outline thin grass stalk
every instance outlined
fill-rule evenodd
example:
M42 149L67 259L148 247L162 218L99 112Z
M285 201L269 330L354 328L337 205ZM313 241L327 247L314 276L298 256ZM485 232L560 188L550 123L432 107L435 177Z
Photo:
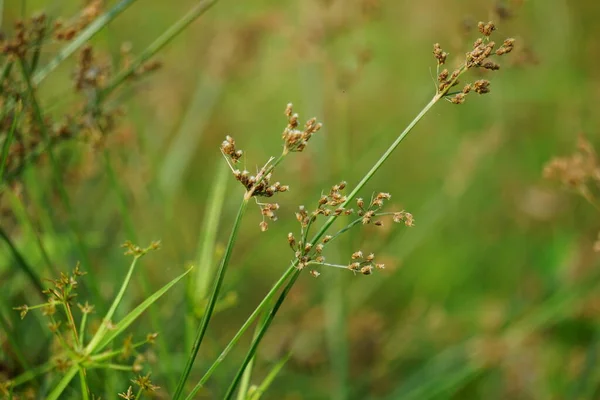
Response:
M197 321L201 316L196 317L196 311L203 303L207 298L211 280L217 267L215 260L215 248L220 218L224 203L229 175L229 169L227 164L221 162L223 161L218 159L217 172L211 184L211 189L205 209L204 216L199 235L196 256L198 268L189 280L186 299L187 307L187 311L184 342L186 348L191 348L196 328Z
M3 144L2 153L0 157L0 182L4 181L3 180L4 174L5 169L11 144L14 137L14 133L20 117L20 112L15 111L10 129L6 138ZM0 79L0 82L2 82L2 79Z
M242 219L247 207L250 198L244 196L239 208L224 254L216 274L212 291L207 306L200 323L192 349L185 366L172 400L177 400L182 394L186 382L191 372L192 367L198 352L216 304L218 295L220 291L231 255L234 244L237 238Z
M11 71L15 61L9 58L5 62L0 73L0 84L2 84L4 81L9 75ZM3 85L1 85L0 86L0 93L2 93L3 89Z
M252 198L256 187L278 166L289 153L289 149L285 148L282 153L276 160L269 159L270 166L266 167L264 172L257 181L252 188L246 191L239 209L220 265L216 273L214 284L205 312L202 317L191 352L177 387L173 400L177 400L182 395L185 384L190 374L194 362L216 304L217 299L222 285L231 254L243 216L247 207L248 203Z
M18 343L7 320L5 318L2 312L0 312L0 327L5 331L5 336L9 342L11 351L14 352L16 358L18 362L25 371L29 370L31 367L27 361L22 351L22 347Z
M248 391L250 387L253 366L254 364L255 358L252 358L244 371L241 382L240 389L238 392L237 400L247 400ZM253 337L253 341L256 338L259 332L259 328L266 318L266 314L265 316L256 327Z
M238 371L227 391L224 398L226 400L231 399L246 367L253 358L257 348L280 307L289 292L293 286L299 275L300 271L293 266L289 268L294 268L294 272L288 283L272 308L267 315L264 322L254 340L253 340L240 369Z
M253 390L247 400L259 400L261 397L268 389L271 384L287 362L293 353L288 352L271 370L260 385Z
M42 292L44 288L41 281L39 277L35 271L28 263L16 247L6 232L0 226L0 236L4 241L8 247L14 258L16 263L29 279L30 281L35 287L38 294L43 297Z
M295 268L294 263L284 275L288 275L291 271L292 275L277 301L270 311L266 320L262 326L257 338L253 341L245 358L230 386L226 394L225 399L231 398L246 366L253 356L261 340L281 305L295 283L301 271ZM442 94L436 94L431 100L408 125L361 180L354 189L347 197L347 199L340 207L345 208L354 198L358 193L374 175L406 136L423 117L443 96ZM324 224L310 242L315 244L325 233L338 217L332 215Z
M111 21L136 1L137 0L122 0L111 9L96 19L75 38L68 44L46 65L35 74L32 78L32 83L36 86L40 84L46 76L62 63L66 59Z
M25 200L13 195L13 202L15 206L15 212L17 204L20 209L19 216L20 223L23 223L23 225L27 225L31 231L42 258L47 267L47 273L52 276L57 276L61 274L55 269L54 265L51 261L48 253L43 243L42 237L39 232L33 217L30 214L27 209L25 204Z
M279 290L295 270L295 268L289 268L280 278L263 299L259 305L254 310L218 357L186 398L186 400L193 400L195 395L199 391L212 375L216 369L220 366L224 359L239 340L260 314L270 303Z
M324 277L327 282L322 286L324 298L325 326L326 341L330 359L329 368L332 377L331 394L332 400L345 400L349 398L350 385L349 372L349 348L348 335L339 333L346 332L347 314L347 300L345 296L345 274L334 273ZM332 172L338 176L343 172L352 168L352 162L347 155L351 153L351 136L344 133L350 132L349 96L336 97L333 119L338 123L333 129L341 134L334 138L336 143L334 155L335 167ZM331 250L337 250L338 255L341 251L352 254L350 237L344 237L344 240ZM331 176L332 180L336 178Z
M219 0L206 0L200 2L195 6L190 9L190 11L169 28L134 60L129 67L119 72L107 85L99 94L99 102L103 101L108 95L125 81L129 77L146 61L153 56L178 35L193 22L202 15Z
M89 400L89 389L86 378L86 374L85 369L80 366L78 371L79 373L80 382L82 395L83 400Z
M208 293L209 282L214 272L213 263L215 245L219 224L219 220L224 202L227 184L229 176L228 174L229 170L224 162L217 166L217 172L211 186L212 188L208 202L205 209L205 217L202 226L198 246L198 263L199 267L195 275L194 283L189 286L195 289L190 295L196 305L201 303L206 297Z
M114 314L124 295L132 276L138 261L142 255L135 255L119 291L114 300L111 306L107 312L99 328L92 339L85 348L85 354L91 354L96 348L96 347L102 340L109 330L108 324L110 323Z
M138 239L131 216L128 209L127 200L124 192L119 182L111 162L109 150L104 148L103 154L105 169L111 185L119 200L119 211L124 222L127 233L131 242L138 243ZM167 371L172 364L171 354L168 350L165 336L160 334L157 340L159 354L161 361L161 368ZM149 297L152 294L146 270L144 270L139 273L142 292L145 298ZM152 330L159 331L161 326L160 317L154 307L150 307L149 313ZM173 387L177 384L172 374L168 374L169 384Z

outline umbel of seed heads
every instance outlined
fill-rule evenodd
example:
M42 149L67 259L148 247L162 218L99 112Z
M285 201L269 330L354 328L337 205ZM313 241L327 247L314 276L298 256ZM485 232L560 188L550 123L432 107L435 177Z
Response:
M490 41L490 36L496 28L493 22L478 22L478 31L483 35L474 42L472 50L466 53L465 62L451 73L446 68L439 72L437 79L439 83L437 90L438 95L443 96L448 96L449 89L459 84L458 77L469 69L474 68L481 68L493 71L499 70L500 66L489 58L496 56L501 56L511 52L514 45L515 39L511 38L506 39L499 48L494 51L496 44L494 41ZM465 100L467 94L473 91L479 94L484 94L489 93L490 81L482 79L465 85L459 92L449 99L453 104L462 104ZM443 51L439 43L435 43L433 53L438 65L438 71L440 66L445 64L448 54Z
M298 114L293 113L293 106L291 102L286 106L285 114L288 119L288 124L284 130L282 136L284 143L284 152L299 152L303 151L313 134L320 130L323 124L319 122L314 117L305 122L304 130L299 130Z
M256 175L250 175L250 172L246 170L233 169L233 173L236 179L245 187L248 192L252 191L252 196L259 197L271 197L278 192L284 192L289 190L289 186L280 184L280 182L270 183L272 173L266 173L269 164L267 164L259 170ZM222 142L221 147L222 152L234 166L239 161L243 154L243 150L237 150L235 146L235 141L231 136L227 136L225 141Z
M342 192L346 186L346 181L333 186L328 194L322 195L315 210L308 212L304 206L300 206L296 213L296 217L301 226L301 237L298 241L292 232L287 235L288 242L298 261L297 268L302 269L309 265L324 265L346 269L366 275L370 275L374 268L382 269L385 265L374 263L374 253L364 257L362 251L354 252L351 257L352 261L346 265L324 264L325 260L322 254L324 248L331 240L358 223L363 225L372 223L377 226L381 226L383 222L375 218L392 215L394 222L398 223L402 222L408 226L413 226L413 216L405 211L385 213L378 213L384 205L384 201L392 198L389 193L379 193L373 197L370 203L366 206L363 199L357 199L358 212L341 207L348 199ZM305 242L310 227L321 215L325 217L331 216L352 215L357 213L360 218L351 223L333 236L327 235L317 244ZM316 271L311 269L310 273L315 277L321 275Z

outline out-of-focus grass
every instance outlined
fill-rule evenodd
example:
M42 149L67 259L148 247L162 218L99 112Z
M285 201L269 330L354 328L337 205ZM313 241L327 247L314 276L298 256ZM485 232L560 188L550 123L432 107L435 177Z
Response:
M319 280L304 274L259 350L252 381L258 385L291 347L294 353L269 387L269 398L595 398L600 381L594 361L598 355L598 261L592 250L600 216L583 201L562 192L541 179L542 165L555 154L569 153L581 131L596 145L600 94L597 2L505 1L515 15L504 21L494 16L495 1L427 2L309 0L276 3L264 1L218 4L158 56L165 63L162 71L113 97L127 111L118 131L107 143L133 228L140 242L161 238L163 249L146 260L148 283L155 289L174 277L177 266L195 261L219 158L218 144L230 133L253 161L279 153L283 106L291 100L302 115L316 114L326 125L309 150L281 168L279 179L293 190L280 198L280 219L265 233L258 232L259 212L249 211L235 248L224 290L235 292L241 301L215 315L194 371L200 376L288 264L286 234L297 226L292 212L299 204L314 203L322 190L343 179L353 184L424 104L433 90L431 43L439 42L455 57L460 57L474 36L464 35L463 22L496 19L499 37L509 35L518 39L514 57L505 59L488 96L472 97L463 105L440 104L428 116L369 185L370 191L391 191L393 201L415 214L416 226L410 230L375 231L351 237L334 256L343 258L358 246L388 258L387 270L366 278L323 269ZM73 215L67 216L56 200L50 175L44 171L26 176L24 188L34 200L27 209L47 253L57 269L70 269L79 257L65 221L76 217L89 253L97 291L107 298L118 288L122 256L118 245L130 236L101 154L80 143L71 145L79 148L87 176L68 186ZM138 54L195 2L137 1L92 41L116 62L120 43L129 40ZM157 385L166 385L185 362L185 293L168 293L157 311L172 359L152 376ZM17 322L4 306L0 311L32 365L45 342L39 340L42 329L35 319ZM13 228L15 245L38 275L47 276L48 267L31 227ZM23 275L8 274L0 267L5 288L1 301L15 306L35 297L35 289ZM204 392L207 398L222 396L244 352L242 344L215 374ZM40 101L47 106L68 88L73 59L53 72L52 86L43 84ZM228 188L216 239L215 259L225 241L241 189L237 186ZM46 6L49 13L70 14L80 3L26 1L27 15ZM3 26L20 15L21 4L4 2ZM131 328L141 334L152 330L148 317ZM3 246L0 266L14 263L11 253ZM119 392L127 386L126 376L114 378ZM71 108L68 96L52 112ZM2 353L0 363L19 360ZM70 167L85 170L76 159Z

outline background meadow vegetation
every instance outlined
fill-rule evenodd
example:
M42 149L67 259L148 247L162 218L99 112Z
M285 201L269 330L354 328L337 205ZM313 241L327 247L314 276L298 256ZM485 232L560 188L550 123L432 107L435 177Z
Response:
M304 120L314 115L325 124L307 150L278 167L277 179L292 188L278 197L279 220L260 233L260 211L251 203L236 243L222 295L189 383L197 381L294 257L285 237L298 226L293 213L299 204L315 204L322 192L343 179L354 185L435 92L432 43L441 42L452 66L477 36L476 21L495 20L499 37L516 37L516 48L492 77L491 94L480 97L472 94L462 106L441 102L425 117L361 194L391 192L393 204L414 214L416 227L357 230L331 250L327 258L345 260L357 247L385 259L387 269L366 277L335 269L321 269L319 279L303 273L260 346L251 381L257 385L291 349L292 355L270 386L265 398L290 399L502 399L589 399L599 397L600 269L593 245L600 228L600 214L590 203L542 177L543 166L552 158L573 153L579 133L598 146L600 90L599 2L554 0L460 1L325 0L232 2L221 0L151 59L161 61L161 68L116 90L109 103L120 108L116 128L101 141L77 137L57 147L64 187L72 205L68 211L61 202L46 159L25 170L18 184L0 189L0 225L23 258L42 277L56 277L56 271L70 271L79 260L86 271L77 301L84 302L94 290L108 302L116 294L130 261L119 246L127 239L143 246L160 239L161 249L144 257L117 315L121 315L191 265L197 267L127 330L139 338L158 330L161 340L146 355L153 382L163 388L154 395L167 399L173 391L192 342L207 285L205 272L222 254L243 190L230 175L218 147L228 133L245 152L245 167L252 171L281 150L280 134L287 122L282 112L289 101ZM0 245L0 314L5 323L0 332L0 377L10 378L23 371L19 354L32 366L46 361L52 340L43 318L30 315L22 321L12 307L39 302L39 296L4 241ZM123 61L122 43L129 42L133 56L138 54L197 2L138 0L90 40L96 56L118 71ZM80 106L81 98L72 87L79 51L54 70L38 88L44 114L60 116ZM76 15L82 1L8 1L2 3L2 30L11 31L14 21L43 10L50 17ZM197 398L219 398L228 385L251 340L248 333ZM91 373L95 394L108 399L127 389L132 372ZM41 54L41 66L64 44L50 42ZM66 390L63 398L78 398L78 385Z

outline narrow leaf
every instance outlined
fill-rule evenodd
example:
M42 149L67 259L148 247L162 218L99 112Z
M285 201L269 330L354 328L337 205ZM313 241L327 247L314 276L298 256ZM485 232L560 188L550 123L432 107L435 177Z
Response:
M108 333L93 350L96 352L100 351L105 347L128 327L151 305L164 295L167 291L187 274L191 271L192 268L189 269L171 281L153 294L133 310L118 323L116 324L115 328Z

